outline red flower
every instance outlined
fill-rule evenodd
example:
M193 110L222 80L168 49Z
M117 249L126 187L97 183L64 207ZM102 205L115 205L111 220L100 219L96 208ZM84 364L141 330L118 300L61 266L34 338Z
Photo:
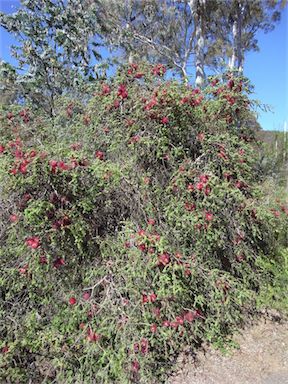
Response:
M211 212L207 212L206 211L205 216L206 221L212 221L213 219L213 214Z
M132 371L134 372L138 372L140 369L140 365L138 361L136 360L135 360L131 363L132 367Z
M163 76L165 74L166 70L165 66L162 64L159 64L155 65L152 69L152 74L159 76Z
M162 124L163 124L165 125L169 123L169 118L166 116L161 119Z
M176 316L176 321L178 325L183 325L184 321L184 319L180 316Z
M142 294L142 303L144 304L149 302L149 300L147 294Z
M117 96L119 96L123 99L126 99L128 96L128 94L125 84L120 84L120 86L118 88Z
M91 295L91 293L87 291L85 292L84 292L82 296L85 301L88 301L90 299Z
M152 333L156 333L157 331L157 326L154 322L150 327L150 329Z
M102 95L106 95L110 94L111 90L109 86L110 85L104 84L102 86Z
M77 301L75 297L71 297L69 300L69 304L71 305L75 305Z
M93 331L89 328L87 331L87 340L90 342L95 342L99 340L100 340L101 336L101 335L98 334Z
M191 192L194 190L194 185L191 183L189 183L187 187L187 189L190 193Z
M185 209L190 212L194 211L196 209L196 205L193 203L186 202L185 205Z
M193 321L194 321L195 317L196 319L196 314L194 310L194 312L188 311L184 314L184 316L183 317L185 321L187 321L189 323Z
M153 293L149 295L149 300L152 304L153 303L157 300L157 295L154 293Z
M196 184L196 188L198 191L202 191L202 190L204 187L204 183L203 182L199 182Z
M3 153L5 150L5 146L1 145L0 146L0 153Z
M43 265L46 264L47 264L47 259L45 255L43 255L39 257L39 263Z
M165 320L164 320L162 324L163 327L169 327L171 325L170 322L171 321Z
M81 143L74 143L70 145L70 147L71 149L76 151L77 150L81 149L82 145Z
M158 265L162 265L164 266L168 265L170 261L170 257L168 253L164 253L158 256Z
M57 269L62 266L65 265L65 260L62 258L58 258L54 261L53 266L53 267Z
M209 176L204 174L205 175L200 175L199 180L200 178L200 182L204 183L204 184L208 182L209 178Z
M96 151L95 156L97 158L100 160L104 160L104 152L100 151Z
M2 347L1 352L3 354L8 353L9 352L9 348L6 344L6 346Z
M19 268L19 273L22 274L26 274L26 273L28 269L28 264L23 265L25 266Z
M11 216L10 214L10 221L14 223L18 222L19 218L16 214L12 214Z
M31 238L27 238L25 242L27 246L33 249L37 249L40 245L40 239L37 237L29 237Z
M198 133L197 136L197 140L201 142L203 141L205 137L204 133Z
M141 353L145 355L146 354L148 353L148 340L144 338L143 339L142 338L140 342L141 348Z

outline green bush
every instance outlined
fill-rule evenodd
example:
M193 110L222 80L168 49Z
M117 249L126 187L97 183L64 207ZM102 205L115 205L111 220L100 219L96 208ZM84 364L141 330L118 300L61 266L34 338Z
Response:
M267 202L255 170L256 159L253 132L245 128L245 120L249 112L248 85L246 79L234 78L212 79L208 88L202 91L163 79L164 66L133 66L122 68L112 80L91 85L90 96L82 102L60 98L57 116L52 120L36 112L15 106L9 111L2 111L2 129L4 140L0 147L1 223L1 338L0 377L8 383L41 382L74 383L158 383L164 381L179 353L188 345L193 349L206 340L213 342L220 340L235 329L247 311L253 311L256 294L262 286L273 279L273 271L268 273L262 266L273 257L287 223L287 208L281 201Z

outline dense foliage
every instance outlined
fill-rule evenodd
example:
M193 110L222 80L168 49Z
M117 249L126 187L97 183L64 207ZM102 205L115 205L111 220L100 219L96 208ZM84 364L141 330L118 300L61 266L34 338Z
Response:
M213 78L206 89L202 90L163 79L166 68L162 65L133 65L122 69L110 80L96 82L89 86L81 99L58 98L55 104L56 115L51 118L43 112L15 105L2 107L0 155L1 218L0 338L0 378L8 383L41 382L62 383L158 383L164 381L172 364L186 345L192 350L205 340L218 343L238 325L245 313L253 311L257 290L273 278L273 272L264 267L273 259L276 264L276 248L285 241L283 236L288 210L282 202L267 199L261 188L256 170L256 144L253 131L246 126L247 116L251 116L249 85L245 79L228 74L220 78Z

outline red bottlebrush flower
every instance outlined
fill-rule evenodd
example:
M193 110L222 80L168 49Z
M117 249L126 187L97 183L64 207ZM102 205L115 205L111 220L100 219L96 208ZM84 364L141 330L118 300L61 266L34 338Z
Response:
M82 298L86 301L88 301L90 299L91 295L91 293L87 291L83 293Z
M126 249L131 248L131 243L128 241L127 240L124 244L125 248L128 248Z
M141 229L137 232L138 234L138 235L142 237L146 235L145 230Z
M150 327L150 329L152 333L156 333L157 331L157 326L154 322Z
M147 247L144 243L141 243L137 245L137 248L141 251L143 252L146 251Z
M141 339L140 343L141 349L141 353L144 355L148 353L148 348L149 344L147 339L143 338L144 339Z
M6 116L8 120L12 120L10 119L14 118L14 116L12 112L8 112Z
M168 253L164 253L158 256L158 265L162 265L164 266L168 265L170 261L170 257Z
M232 90L235 84L234 85L234 80L230 79L227 84L228 88L231 90Z
M189 183L187 187L187 189L189 192L193 192L194 190L194 185L191 183Z
M0 146L0 154L4 152L5 150L5 146L1 145Z
M166 67L162 64L159 64L155 65L152 69L152 74L156 75L157 76L163 76L166 72Z
M67 170L69 170L69 166L67 163L66 165L64 161L60 161L57 163L57 167L64 171Z
M196 205L193 203L185 202L185 209L190 212L194 211L196 209Z
M138 361L137 360L133 360L135 361L132 361L131 366L132 371L136 373L140 370L140 365Z
M115 99L113 104L114 108L117 108L115 109L119 108L120 104L120 102L117 98L116 101Z
M110 86L106 84L103 84L102 87L102 95L106 95L110 94L111 90Z
M15 214L11 214L9 218L12 223L15 223L19 221L19 217Z
M156 105L157 105L157 99L155 98L153 98L145 105L144 110L145 110L149 111L150 110Z
M179 325L176 321L172 322L170 324L171 327L177 329Z
M145 304L149 302L148 295L146 294L142 294L142 304Z
M82 323L79 324L79 328L82 330L84 330L86 326L86 324L82 322Z
M194 312L190 311L187 311L184 315L183 317L185 322L186 320L189 323L193 322L196 317L196 314L194 310Z
M5 345L7 346L2 347L1 352L3 354L10 352L9 351L9 346Z
M206 221L212 221L213 219L213 214L211 212L207 212L206 211L205 216Z
M100 160L104 160L104 152L98 150L97 152L96 150L95 157L98 158Z
M97 342L99 339L100 341L101 335L98 334L93 331L89 328L87 331L87 340L90 342Z
M275 217L278 218L280 217L280 211L273 209L271 209L272 212Z
M151 219L148 219L147 224L153 226L154 226L156 222L153 218L149 218Z
M175 256L177 259L181 259L182 258L182 254L179 252L178 251L175 255Z
M202 142L203 141L205 137L204 133L200 133L202 132L198 133L196 137L198 141Z
M19 268L19 273L22 274L26 274L27 271L29 266L30 265L26 264L24 266Z
M196 184L196 188L198 191L202 191L202 190L204 187L204 183L203 182L199 182L197 183Z
M17 168L13 168L11 169L10 169L9 173L11 173L11 175L15 175L13 176L17 175L17 171L18 173Z
M64 265L65 265L65 260L62 258L58 258L54 261L53 266L53 267L57 269Z
M45 255L43 255L39 257L39 262L42 266L43 265L47 264L47 259Z
M76 298L75 297L71 297L69 300L69 304L71 305L75 305L77 302Z
M81 143L77 142L78 143L74 143L70 145L70 147L71 149L76 151L80 149L81 149L82 145Z
M228 158L226 154L222 149L218 154L218 157L225 159L223 160L228 160Z
M149 295L149 300L152 304L153 303L157 300L157 295L154 293L153 293Z
M132 136L128 142L128 144L133 144L139 142L140 138L140 137L139 135L135 135L133 136Z
M152 309L152 311L156 318L160 318L161 312L160 308L158 307L156 307Z
M117 96L119 96L123 99L126 99L128 96L128 94L125 84L120 84L118 88Z
M27 166L26 162L21 162L19 166L19 172L23 174L26 174L27 172Z
M208 182L209 178L209 176L204 174L205 175L200 175L199 179L200 181L201 182L205 184Z
M143 77L144 75L144 73L142 72L137 72L134 76L134 78L139 79Z
M170 321L166 320L164 320L162 324L163 327L170 327L171 324Z
M212 85L210 86L214 86L218 84L219 80L220 79L213 79L210 84Z
M169 123L169 118L166 116L161 119L161 123L165 125Z
M180 316L176 316L176 323L179 325L183 325L184 321L184 319Z
M39 238L35 236L36 237L32 237L28 238L25 240L25 244L29 247L33 249L37 249L40 245L40 240Z

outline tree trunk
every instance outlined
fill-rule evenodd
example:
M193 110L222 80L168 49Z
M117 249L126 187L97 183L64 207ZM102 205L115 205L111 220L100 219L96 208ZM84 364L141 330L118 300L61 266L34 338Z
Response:
M236 1L235 9L233 17L232 36L233 43L232 55L229 61L229 62L228 66L230 70L235 70L235 69L240 73L244 72L243 71L243 63L242 40L242 25L243 7L240 1Z
M205 44L204 39L204 18L205 0L190 0L189 5L194 21L196 34L195 32L196 40L195 54L196 76L195 85L198 87L202 87L204 83L205 78L204 63L204 48Z

